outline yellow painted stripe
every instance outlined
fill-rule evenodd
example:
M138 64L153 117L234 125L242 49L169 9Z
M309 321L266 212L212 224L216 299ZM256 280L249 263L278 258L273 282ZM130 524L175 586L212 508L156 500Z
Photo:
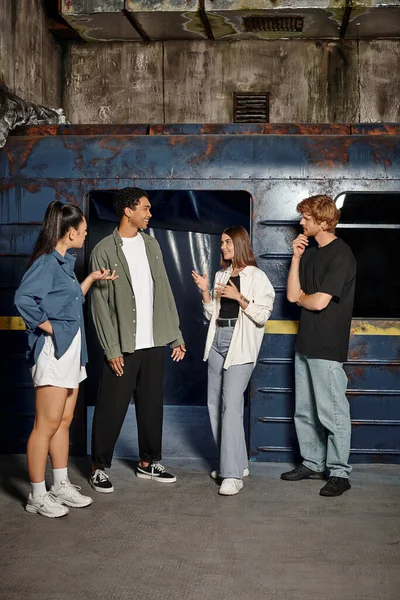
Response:
M0 316L0 330L9 330L20 331L26 329L25 323L21 317Z
M352 322L351 333L354 335L368 335L391 336L400 336L400 321L386 321L380 320L377 322L365 320L356 320Z
M265 326L265 333L272 334L280 334L293 335L297 334L298 330L298 321L280 320L268 320Z
M379 320L378 322L363 320L353 320L351 328L351 335L370 335L389 336L400 336L400 321L385 321ZM298 328L298 321L280 320L268 320L265 326L265 333L272 334L278 334L293 335L297 334Z
M351 333L354 335L363 335L396 336L400 336L400 321L383 321L381 320L377 322L364 320L356 320L352 322ZM298 328L298 321L282 320L269 320L265 326L265 333L272 334L289 335L293 335L297 334ZM24 321L21 317L0 316L0 330L22 331L26 329Z

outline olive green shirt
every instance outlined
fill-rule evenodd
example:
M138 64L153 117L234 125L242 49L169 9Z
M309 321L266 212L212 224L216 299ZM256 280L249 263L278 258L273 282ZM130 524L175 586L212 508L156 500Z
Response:
M133 353L135 349L136 325L136 308L135 297L130 276L129 267L122 249L123 242L116 228L112 234L98 243L93 250L90 259L90 270L98 270L102 267L116 272L119 277L113 281L107 280L96 281L92 286L91 303L91 311L98 338L108 360L118 357L125 353ZM152 237L140 231L139 233L143 238L154 285L153 318L153 332L154 346L163 346L169 344L173 349L184 342L179 326L179 319L174 299L165 268L160 247L157 241Z

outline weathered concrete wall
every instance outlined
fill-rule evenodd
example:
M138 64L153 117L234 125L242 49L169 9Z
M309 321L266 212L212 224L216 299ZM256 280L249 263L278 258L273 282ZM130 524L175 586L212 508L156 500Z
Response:
M149 44L122 42L79 45L72 45L66 57L65 72L64 107L68 107L68 117L71 123L157 123L164 122L163 109L163 50L162 43Z
M360 122L374 122L379 121L400 122L400 41L372 41L370 42L360 42L359 54L360 68Z
M358 119L357 66L357 48L355 42L346 42L342 45L334 42L283 41L271 42L244 41L233 43L214 43L200 42L186 43L186 51L178 44L165 43L165 114L167 122L211 122L224 123L232 121L232 96L235 91L266 92L270 92L270 122L334 122Z
M62 57L60 48L54 41L48 27L41 0L0 0L0 80L13 92L27 100L51 107L61 107L62 95Z
M71 45L66 57L66 74L64 93L64 108L73 123L153 123L157 122L178 123L228 123L232 121L233 91L268 91L270 95L270 122L320 122L399 121L400 65L400 44L396 41L277 41L245 41L229 43L175 41L146 44L132 42L82 45Z

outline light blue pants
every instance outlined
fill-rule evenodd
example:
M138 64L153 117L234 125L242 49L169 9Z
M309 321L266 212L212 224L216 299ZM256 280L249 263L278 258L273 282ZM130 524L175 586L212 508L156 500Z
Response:
M248 459L243 421L244 403L244 393L248 384L254 367L252 363L231 366L225 371L223 367L233 333L233 327L217 327L213 343L208 360L208 407L211 426L214 438L219 450L220 458L219 473L221 477L243 479L243 469L248 467Z
M349 403L345 394L347 386L347 377L340 362L310 358L296 352L295 359L295 376L296 404L294 420L301 453L304 465L315 471L324 471L326 468L331 476L348 478L352 468L348 463L350 451L351 425Z

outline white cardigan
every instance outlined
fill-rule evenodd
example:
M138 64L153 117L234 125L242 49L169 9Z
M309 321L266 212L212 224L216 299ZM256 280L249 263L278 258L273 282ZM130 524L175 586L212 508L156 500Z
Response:
M275 294L274 290L266 274L258 268L253 266L247 266L239 273L240 281L240 292L250 302L245 310L240 308L229 349L224 364L224 370L233 365L251 363L256 364L264 333L264 326L272 311ZM212 345L216 330L216 323L220 310L220 298L213 293L213 300L209 303L203 303L203 310L206 317L210 321L203 360L207 361ZM217 283L226 284L231 276L232 267L216 272L214 283L214 290Z

